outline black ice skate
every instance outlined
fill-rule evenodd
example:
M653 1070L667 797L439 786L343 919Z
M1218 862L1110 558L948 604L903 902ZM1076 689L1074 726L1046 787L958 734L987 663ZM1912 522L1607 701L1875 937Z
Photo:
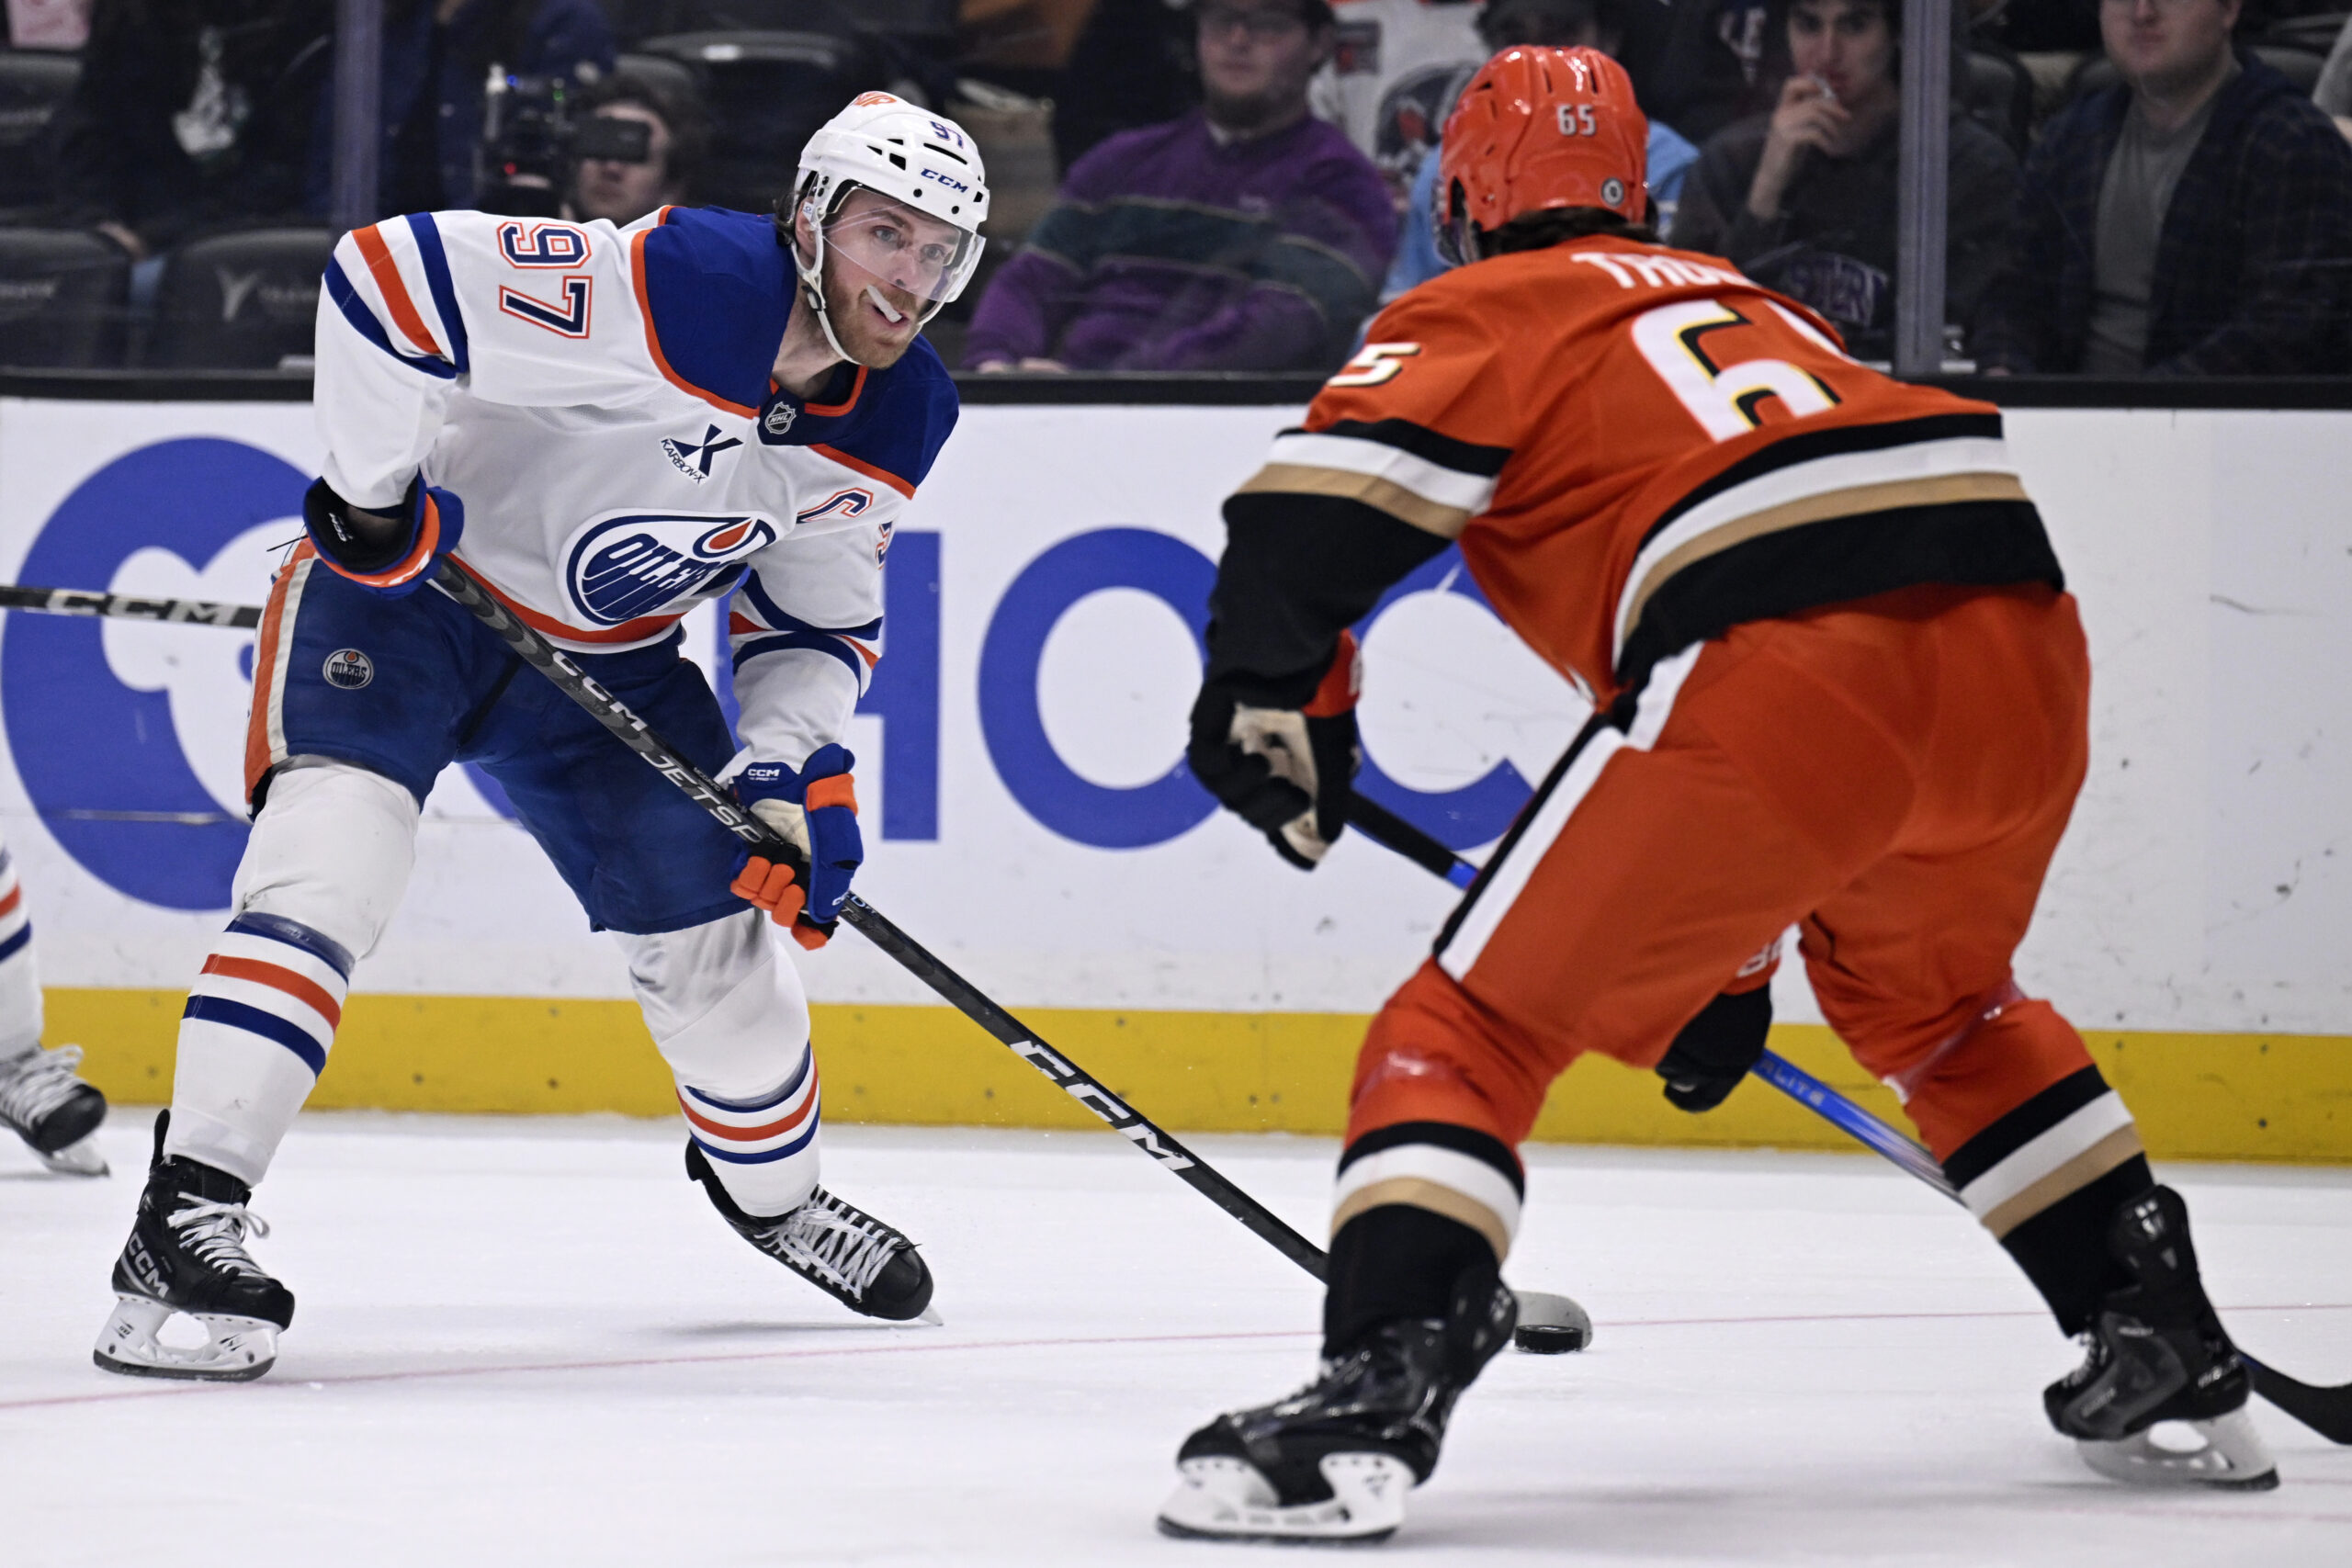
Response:
M107 1103L100 1091L75 1076L83 1054L79 1046L69 1045L51 1050L39 1048L0 1064L0 1124L17 1134L51 1170L66 1174L101 1177L109 1173L92 1136L106 1116Z
M158 1115L151 1168L130 1235L111 1275L119 1303L94 1347L93 1360L103 1370L132 1375L216 1381L248 1381L264 1375L275 1362L277 1334L289 1325L295 1303L290 1291L261 1269L243 1249L245 1235L267 1235L266 1223L244 1208L252 1189L233 1176L184 1157L164 1158L163 1149L169 1112ZM187 1314L207 1333L207 1343L192 1348L164 1343L160 1334L174 1313Z
M1159 1514L1159 1530L1178 1538L1286 1543L1366 1544L1386 1539L1402 1523L1405 1494L1433 1472L1452 1408L1488 1359L1510 1341L1517 1306L1510 1289L1489 1280L1476 1300L1458 1296L1450 1321L1395 1321L1379 1325L1345 1353L1323 1359L1317 1381L1278 1403L1222 1416L1189 1437L1177 1456L1182 1483Z
M780 1217L763 1218L745 1213L731 1199L699 1147L690 1138L685 1156L688 1177L700 1184L731 1228L754 1247L862 1314L889 1321L940 1321L929 1309L934 1280L912 1242L894 1228L818 1188L805 1203Z
M2183 1200L2161 1185L2119 1208L2107 1240L2110 1252L2137 1282L2109 1293L2101 1303L2083 1365L2044 1391L2046 1410L2056 1430L2077 1439L2079 1451L2093 1470L2118 1481L2146 1486L2192 1485L2259 1491L2278 1485L2274 1461L2247 1417L2250 1375L2220 1324L2200 1283ZM2197 1444L2177 1448L2155 1440L2153 1428L2166 1422L2184 1424Z

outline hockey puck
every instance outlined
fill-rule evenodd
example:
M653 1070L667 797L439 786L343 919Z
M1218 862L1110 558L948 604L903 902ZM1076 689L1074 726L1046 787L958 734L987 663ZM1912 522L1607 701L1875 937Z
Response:
M1589 1313L1570 1298L1544 1292L1517 1291L1520 1313L1512 1341L1517 1349L1530 1354L1553 1355L1581 1351L1592 1342L1593 1327Z

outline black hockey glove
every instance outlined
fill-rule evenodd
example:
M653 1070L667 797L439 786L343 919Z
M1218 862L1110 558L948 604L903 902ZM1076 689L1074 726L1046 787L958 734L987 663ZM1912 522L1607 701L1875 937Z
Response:
M1682 1028L1655 1069L1665 1081L1664 1096L1675 1108L1693 1113L1710 1111L1721 1104L1763 1055L1772 1014L1769 983L1748 991L1718 995Z
M340 576L385 598L401 598L426 585L439 559L458 547L466 523L463 503L452 491L425 485L420 477L413 479L401 502L385 513L356 508L320 478L306 491L303 507L305 529L326 564Z
M1342 630L1334 658L1310 698L1298 708L1259 706L1244 702L1226 681L1205 682L1191 713L1192 737L1186 756L1194 775L1221 803L1263 832L1278 854L1301 869L1313 870L1344 829L1352 780L1361 760L1354 710L1361 676L1360 652L1352 634Z

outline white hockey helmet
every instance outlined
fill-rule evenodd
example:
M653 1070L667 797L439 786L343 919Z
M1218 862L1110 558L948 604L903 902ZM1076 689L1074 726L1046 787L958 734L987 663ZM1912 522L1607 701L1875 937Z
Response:
M989 197L982 159L972 141L954 120L919 107L888 93L873 91L863 93L811 136L801 153L791 205L792 213L807 217L814 240L813 254L803 257L797 243L791 247L804 291L835 352L849 359L833 330L820 285L829 226L851 189L869 188L961 231L956 253L940 269L920 320L924 322L962 292L977 266L984 243L978 231L987 214ZM792 220L780 212L790 243Z

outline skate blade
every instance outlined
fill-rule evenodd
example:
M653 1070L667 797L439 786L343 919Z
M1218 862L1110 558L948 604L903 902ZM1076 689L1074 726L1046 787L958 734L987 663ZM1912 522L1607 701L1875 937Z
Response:
M1373 1453L1341 1453L1324 1456L1318 1466L1334 1495L1324 1501L1283 1506L1263 1474L1244 1460L1225 1456L1201 1457L1180 1463L1182 1481L1156 1520L1161 1533L1180 1539L1282 1544L1368 1545L1387 1540L1403 1521L1405 1495L1415 1483L1410 1468L1389 1455Z
M205 1330L209 1339L200 1347L180 1347L164 1344L158 1336L175 1311L163 1303L140 1297L119 1296L117 1305L93 1348L93 1362L103 1370L125 1375L198 1381L252 1381L266 1373L276 1360L278 1325L266 1320L228 1314L187 1314Z
M1517 1291L1516 1295L1519 1315L1512 1337L1515 1348L1525 1353L1547 1355L1581 1351L1592 1342L1593 1327L1589 1315L1577 1303L1565 1296L1539 1292Z
M2244 1407L2219 1417L2204 1420L2159 1423L2146 1430L2115 1441L2077 1439L2078 1452L2093 1472L2127 1484L2143 1487L2191 1487L2255 1491L2273 1489L2279 1483L2274 1461ZM2179 1450L2156 1441L2156 1432L2166 1428L2194 1437L2202 1446Z
M95 1135L86 1135L79 1141L56 1151L45 1152L35 1149L34 1153L52 1173L91 1178L110 1176L110 1168L97 1149Z

